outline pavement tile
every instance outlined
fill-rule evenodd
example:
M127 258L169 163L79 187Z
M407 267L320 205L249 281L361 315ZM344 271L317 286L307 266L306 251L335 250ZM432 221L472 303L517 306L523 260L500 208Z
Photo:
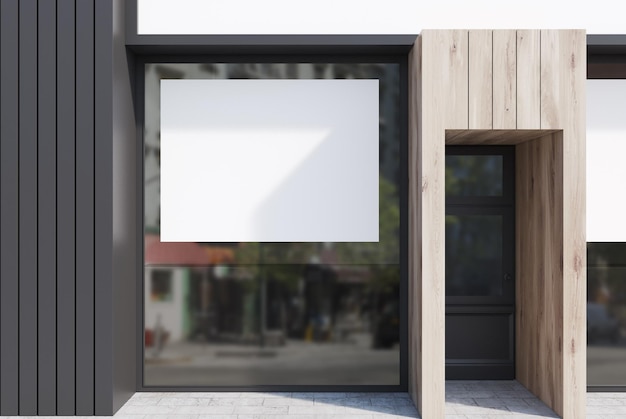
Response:
M179 406L175 408L174 413L179 414L198 414L196 415L205 414L230 414L234 413L235 406Z
M201 405L212 406L258 406L263 405L265 400L290 400L288 399L273 399L251 398L214 398L212 399L200 399Z
M260 400L264 406L311 406L315 403L313 399L308 399L286 398L268 398L264 399L254 399L256 400Z
M274 415L279 414L286 414L290 411L288 406L236 406L233 413L238 414L270 414Z
M621 398L603 398L599 399L593 398L587 398L587 406L595 406L599 405L604 406L626 406L626 396Z
M289 414L332 414L345 413L346 408L344 406L328 405L315 405L313 406L289 406L288 411Z
M159 406L194 406L199 405L199 399L195 398L183 397L163 397L158 403Z
M159 397L131 397L131 398L126 404L126 405L133 406L151 406L158 405L159 403L162 399Z

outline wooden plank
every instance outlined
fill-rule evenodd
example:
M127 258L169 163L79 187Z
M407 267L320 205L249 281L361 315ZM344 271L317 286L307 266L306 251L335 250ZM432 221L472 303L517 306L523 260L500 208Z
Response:
M56 129L56 9L56 0L38 1L38 415L56 415L56 361L56 331L56 273L57 269L56 260L56 185Z
M437 67L437 73L427 78L424 74L424 80L433 80L440 79L446 81L436 87L442 95L436 102L447 114L440 116L442 127L449 129L467 129L469 116L468 109L468 56L469 52L468 37L468 32L464 30L427 30L422 32L424 39L422 46L423 54L428 54L429 60L423 55L422 62L425 70L427 65L433 68ZM424 43L428 40L428 46ZM442 51L448 52L443 55Z
M563 319L567 320L563 327L564 333L563 370L562 409L556 412L571 418L585 417L586 363L586 267L585 210L585 128L586 40L584 31L579 30L541 31L542 65L542 111L541 124L547 128L558 126L563 129L563 176L564 180L563 189L565 211L563 215L563 229L564 233L563 250Z
M94 414L99 415L113 415L113 319L112 310L115 310L113 298L112 269L113 256L112 252L113 240L112 196L113 162L113 119L112 115L113 97L112 55L113 19L112 3L108 1L96 1L94 5L94 14L96 18L94 30L94 104L94 153L96 157L94 167L95 209L94 220L95 231L94 242L94 282L95 308L94 327L97 332L95 335Z
M541 77L540 62L540 32L536 30L517 30L517 85L516 89L517 93L516 107L517 111L517 129L537 129L541 128L540 77Z
M37 416L37 0L20 0L20 12L19 16L20 32L19 39L20 45L19 64L20 68L19 87L19 114L20 118L19 135L19 202L20 209L19 226L19 253L20 257L19 266L20 279L19 300L19 344L20 348L19 365L19 413L23 416Z
M0 108L0 227L1 235L0 250L0 415L18 415L19 399L18 395L19 381L19 334L18 325L19 267L18 250L19 246L18 165L19 148L18 144L19 128L18 100L19 54L19 0L3 0L0 4L0 89L1 93Z
M445 181L445 129L467 128L468 109L461 102L467 103L467 81L459 74L464 70L467 75L466 51L467 31L422 31L421 115L418 141L419 147L419 188L421 243L419 254L421 264L418 276L421 284L419 296L419 315L421 323L421 371L420 392L422 417L435 418L444 418L445 390L444 384L445 370L445 281L444 277L445 251L444 247Z
M493 95L495 87L493 77L494 68L493 43L492 31L488 30L470 30L468 34L469 50L468 54L469 68L468 84L469 98L469 129L491 129L493 126Z
M563 272L561 266L564 245L563 226L563 147L562 132L556 132L517 146L517 264L517 295L516 346L517 362L516 371L517 379L550 407L558 413L562 411L563 390L563 352L562 348L563 330Z
M76 414L87 416L94 415L94 49L94 7L93 0L76 0L76 31L82 35L76 38L76 173L79 174L76 179L76 364Z
M56 390L57 404L57 415L75 415L75 263L75 90L75 7L74 0L57 0L57 90L63 94L57 95L57 211L57 275L57 357L57 386Z
M542 137L550 133L558 131L559 130L446 130L446 134L445 141L446 145L513 145L518 144Z
M561 74L561 49L559 43L559 35L557 31L541 31L541 42L540 46L541 56L541 89L540 93L541 107L540 121L541 127L546 129L555 128L564 128L562 118L565 113L561 108L561 94L560 90L561 86L560 80Z
M517 44L517 33L513 30L493 30L493 129L515 129L517 126L517 100L517 64L516 60Z

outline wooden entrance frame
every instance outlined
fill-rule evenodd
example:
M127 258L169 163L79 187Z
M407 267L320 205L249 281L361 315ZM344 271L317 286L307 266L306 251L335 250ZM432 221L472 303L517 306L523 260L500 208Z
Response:
M409 206L409 390L423 418L444 418L445 400L445 224L445 144L514 144L516 148L516 379L564 418L584 418L586 398L586 284L585 193L585 116L586 38L583 30L427 30L417 38L409 60Z

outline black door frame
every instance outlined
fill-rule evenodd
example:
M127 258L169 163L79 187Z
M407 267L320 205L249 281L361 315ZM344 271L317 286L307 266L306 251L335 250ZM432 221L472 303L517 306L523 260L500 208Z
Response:
M496 197L464 196L460 197L446 196L445 214L470 215L476 214L501 215L503 223L503 271L511 276L511 280L503 280L505 296L446 296L446 316L458 314L479 315L508 315L509 324L508 329L509 352L507 360L500 361L479 359L446 359L446 375L453 375L455 379L511 379L515 377L515 229L516 222L515 211L515 146L500 146L465 145L461 146L446 146L445 155L494 155L503 157L503 196Z

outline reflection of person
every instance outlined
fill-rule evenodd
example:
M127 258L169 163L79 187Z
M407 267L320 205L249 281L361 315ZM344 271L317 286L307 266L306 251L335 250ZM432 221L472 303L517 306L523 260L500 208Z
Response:
M153 345L154 351L154 358L158 357L162 351L164 345L165 335L165 331L162 325L160 312L157 316L156 322L154 330L154 341Z

